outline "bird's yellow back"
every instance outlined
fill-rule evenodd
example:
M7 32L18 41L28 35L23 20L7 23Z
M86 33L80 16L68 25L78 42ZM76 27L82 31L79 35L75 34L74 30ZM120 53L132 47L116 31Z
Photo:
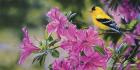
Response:
M96 19L100 19L101 18L102 19L107 18L108 19L112 19L99 7L95 7L95 10L92 10L91 13L92 18L94 25L100 28L101 29L108 30L110 28L105 25L96 20Z

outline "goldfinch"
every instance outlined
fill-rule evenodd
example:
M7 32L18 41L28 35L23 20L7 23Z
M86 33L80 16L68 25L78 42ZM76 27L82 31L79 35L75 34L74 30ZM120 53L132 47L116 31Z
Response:
M101 8L97 6L93 6L91 10L91 14L93 22L94 25L101 29L105 30L109 30L110 29L120 34L122 34L122 33L119 28L118 29L116 22L115 24L115 20L114 22L111 17L106 14Z

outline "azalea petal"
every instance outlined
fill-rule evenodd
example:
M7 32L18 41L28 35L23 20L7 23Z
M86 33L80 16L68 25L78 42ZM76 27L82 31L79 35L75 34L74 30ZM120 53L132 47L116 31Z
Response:
M25 60L30 54L30 52L24 51L25 52L22 51L20 58L18 62L18 64L22 64Z
M134 45L135 43L134 36L131 34L125 34L124 41L125 42L129 45Z
M32 44L29 38L27 29L25 28L27 27L23 27L22 32L23 30L24 36L23 40L20 46L21 50L21 53L20 58L18 63L21 64L22 64L27 57L34 51L40 50L40 49Z
M135 34L140 35L140 22L138 25L137 23L136 29L134 31Z

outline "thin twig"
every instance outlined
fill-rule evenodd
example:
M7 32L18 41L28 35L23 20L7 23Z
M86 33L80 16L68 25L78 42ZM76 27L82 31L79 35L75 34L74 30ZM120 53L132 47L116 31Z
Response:
M111 33L118 33L116 32L102 32L104 33L99 33L99 35Z

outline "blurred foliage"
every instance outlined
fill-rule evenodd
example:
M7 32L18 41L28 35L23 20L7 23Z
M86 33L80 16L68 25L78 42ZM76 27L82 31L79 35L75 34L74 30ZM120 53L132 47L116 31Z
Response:
M38 21L41 21L40 17L41 19L42 17L40 9L44 7L43 6L40 1L36 0L0 0L0 28L6 28L4 27L9 28L20 28L24 25L29 24L27 25L33 26L33 24L41 23Z

